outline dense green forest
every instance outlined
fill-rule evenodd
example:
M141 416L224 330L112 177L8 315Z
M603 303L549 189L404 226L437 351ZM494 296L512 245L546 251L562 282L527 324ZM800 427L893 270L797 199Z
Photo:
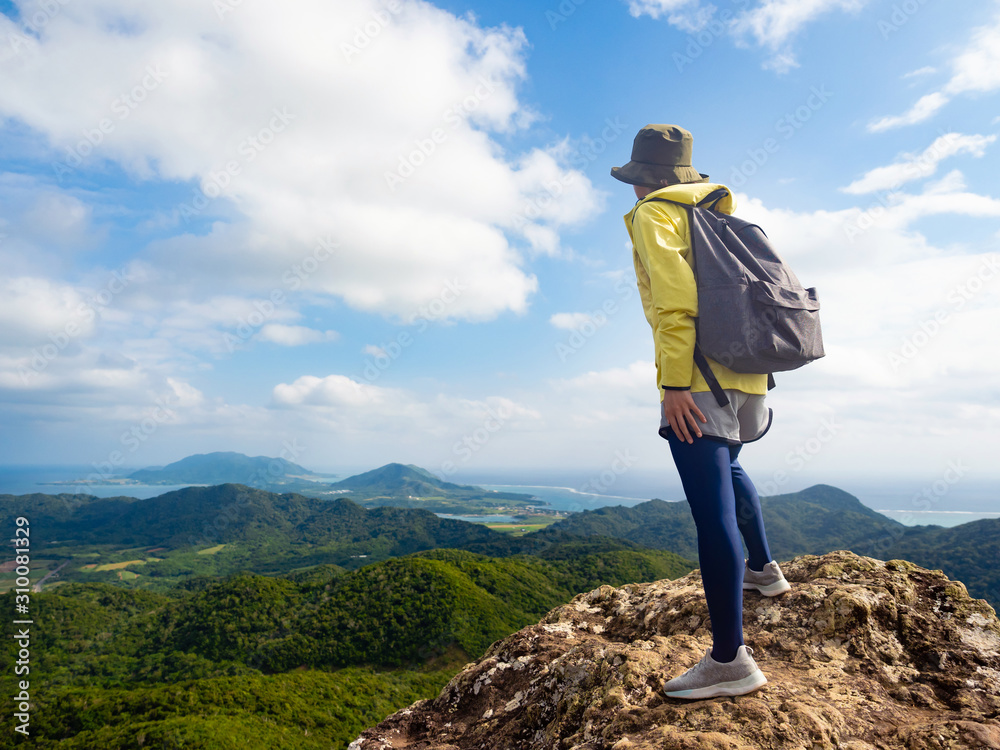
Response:
M481 655L494 641L539 619L546 611L595 586L676 577L693 567L671 553L638 549L624 541L596 538L550 545L544 556L524 555L493 558L463 550L435 549L374 563L351 572L328 564L279 578L244 572L221 579L191 578L169 594L105 583L65 583L30 598L35 628L32 643L32 741L35 746L84 748L185 747L224 748L240 735L243 748L344 747L360 731L419 698L433 697L462 666ZM5 695L17 694L9 671L0 680ZM4 641L5 661L17 652L10 631ZM0 608L13 612L12 593L0 597Z
M697 556L693 523L686 504L658 501L582 512L520 537L411 508L364 508L345 498L323 500L232 485L188 488L147 500L76 495L0 497L0 524L26 512L31 517L33 582L65 562L41 593L31 593L31 745L44 748L342 748L362 730L417 699L433 697L464 664L479 657L495 640L538 620L552 608L596 586L678 577L692 569ZM845 549L885 559L904 558L964 581L973 595L1000 602L1000 521L980 521L953 528L903 526L865 507L853 496L831 487L821 486L761 501L775 558ZM0 650L9 664L17 652L9 618ZM6 669L0 679L4 696L17 694L13 673ZM13 593L0 595L0 608L13 613ZM6 731L0 748L17 742L17 734ZM14 574L7 571L0 579L8 587Z

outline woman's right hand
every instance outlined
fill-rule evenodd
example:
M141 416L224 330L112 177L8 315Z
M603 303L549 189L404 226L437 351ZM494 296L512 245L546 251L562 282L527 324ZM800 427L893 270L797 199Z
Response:
M694 437L703 437L698 424L699 419L703 424L708 420L696 405L691 394L690 390L672 390L664 389L664 398L661 406L663 415L671 429L678 438L688 443L694 443Z

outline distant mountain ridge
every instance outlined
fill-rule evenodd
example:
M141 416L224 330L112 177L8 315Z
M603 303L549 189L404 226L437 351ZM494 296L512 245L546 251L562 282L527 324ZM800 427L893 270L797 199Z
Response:
M761 506L772 556L780 561L804 554L820 555L835 550L848 550L858 554L886 560L899 558L944 572L965 582L972 594L1000 604L1000 570L995 563L1000 557L1000 519L985 519L949 528L934 526L906 526L869 508L853 495L829 485L816 485L798 492L761 498ZM669 550L686 559L698 561L695 526L687 502L666 502L654 499L631 507L611 506L576 513L538 532L539 537L561 533L586 537L591 535L624 539L650 549Z
M236 452L211 452L213 453L192 455L161 468L149 468L136 471L129 475L129 479L148 484L219 484L234 483L252 485L279 483L278 480L312 475L310 471L283 458L274 458L262 456L252 457Z
M364 555L371 561L439 547L459 548L486 555L539 554L553 545L574 539L605 538L640 548L672 552L684 559L697 562L696 532L687 503L652 500L631 507L612 506L576 513L539 531L515 538L480 525L442 518L425 509L375 505L367 509L349 498L319 500L292 493L280 494L233 484L209 487L190 487L146 500L69 495L0 496L0 524L12 525L14 517L30 508L33 529L47 542L163 546L174 549L240 542L269 550L251 559L286 560L286 549L294 549L300 565L326 563L356 567ZM986 519L947 529L935 526L907 527L870 509L849 493L827 485L817 485L795 493L761 499L772 555L779 560L843 549L882 559L900 558L939 569L966 582L973 594L1000 603L1000 519ZM406 486L415 477L431 488L431 480L413 467L390 465L370 474L368 487Z
M393 463L335 482L327 476L316 473L282 458L251 457L235 452L215 452L189 456L165 467L143 469L129 474L128 481L154 485L206 485L241 484L279 492L295 492L309 497L334 498L347 496L366 507L382 506L417 507L440 513L461 514L499 513L545 504L526 494L489 491L478 487L456 484L441 480L430 472L418 466Z
M876 544L878 540L900 536L907 527L870 509L849 493L829 485L816 485L795 493L762 498L761 505L771 550L776 559L786 559L802 554L821 554L834 549L850 549ZM687 502L666 502L655 499L632 506L608 506L574 514L541 531L541 535L558 531L584 536L593 534L623 538L653 549L670 549L689 559L697 560L696 531Z

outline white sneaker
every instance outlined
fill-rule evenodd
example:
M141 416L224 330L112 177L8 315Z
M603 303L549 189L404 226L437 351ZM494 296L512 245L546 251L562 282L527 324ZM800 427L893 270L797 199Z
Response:
M757 572L750 569L747 561L745 565L743 584L743 590L756 590L765 595L771 597L787 592L791 589L777 562L772 560L765 566L763 571Z
M705 655L699 663L679 676L665 683L663 689L668 697L694 700L722 696L733 696L747 694L763 686L767 681L752 657L752 650L742 644L739 649L736 657L732 662L724 663L716 662L711 656L711 649L707 650Z

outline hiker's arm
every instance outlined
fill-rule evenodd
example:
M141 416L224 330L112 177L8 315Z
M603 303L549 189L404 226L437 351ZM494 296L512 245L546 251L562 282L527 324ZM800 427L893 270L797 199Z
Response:
M694 318L697 314L697 290L693 271L684 259L688 249L685 239L678 233L680 226L665 212L644 206L635 216L633 226L635 250L649 280L649 289L652 317L655 324L653 333L658 357L659 385L671 388L687 388L691 385L695 339Z

